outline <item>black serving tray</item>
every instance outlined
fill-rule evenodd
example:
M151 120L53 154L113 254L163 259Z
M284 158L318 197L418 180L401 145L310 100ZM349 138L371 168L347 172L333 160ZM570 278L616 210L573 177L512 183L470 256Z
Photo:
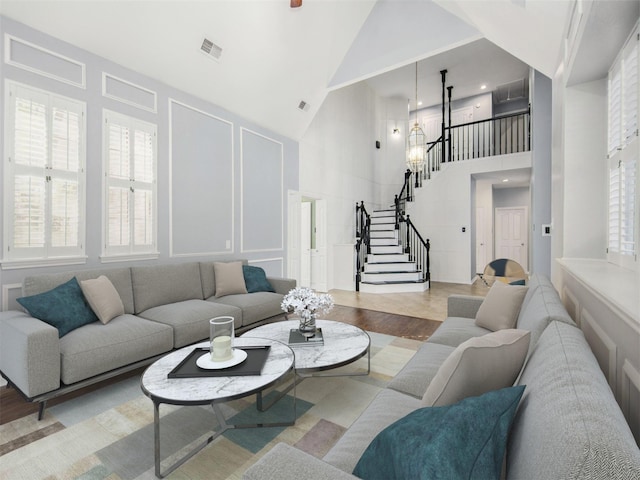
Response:
M222 369L204 369L197 366L196 361L203 354L209 352L209 348L196 348L179 364L168 374L168 378L218 377L233 376L241 376L260 375L269 353L271 345L261 346L235 347L246 351L247 357L242 363Z

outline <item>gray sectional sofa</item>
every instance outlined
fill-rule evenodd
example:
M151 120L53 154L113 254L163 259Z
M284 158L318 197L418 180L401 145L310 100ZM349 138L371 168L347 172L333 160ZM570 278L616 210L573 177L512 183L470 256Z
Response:
M527 360L516 384L526 386L513 423L506 452L506 479L640 479L640 451L604 376L583 335L566 312L556 291L546 277L533 275L519 314L516 328L530 331L530 345ZM404 368L372 402L328 453L321 460L284 443L278 444L245 472L244 479L340 479L355 478L351 473L368 445L380 431L411 412L423 407L422 396L444 360L464 341L490 332L474 324L474 317L484 298L454 295L449 298L447 318ZM457 455L452 450L448 455Z
M280 278L266 278L276 292L261 291L216 297L216 283L213 261L122 268L110 268L31 276L23 280L23 296L36 295L50 290L76 277L78 281L106 276L117 290L124 307L124 313L105 324L98 321L81 326L59 338L56 328L21 311L0 311L0 374L29 400L40 402L40 417L47 399L86 385L97 382L149 363L159 356L177 348L201 341L209 336L209 318L226 315L234 317L236 332L241 333L248 328L281 318L284 314L280 307L283 296L295 285L295 280Z

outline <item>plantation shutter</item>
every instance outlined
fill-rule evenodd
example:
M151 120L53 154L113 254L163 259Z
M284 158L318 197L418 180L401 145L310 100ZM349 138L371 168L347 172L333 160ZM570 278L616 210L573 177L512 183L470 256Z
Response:
M9 219L6 237L5 260L46 259L54 257L77 256L83 254L84 215L84 104L14 83L8 82L9 102L7 109L7 140L9 150L5 199L5 215Z
M621 146L622 110L622 74L620 65L618 65L609 73L608 92L608 151L609 155L613 155Z
M624 145L628 145L638 134L638 91L639 87L638 78L638 69L639 65L638 58L638 41L637 36L625 47L623 61L624 76L623 91L623 121L624 127L622 136Z
M105 174L107 178L105 255L122 255L155 252L156 238L155 220L156 186L156 133L155 126L129 117L111 112L105 112L105 130L107 150Z

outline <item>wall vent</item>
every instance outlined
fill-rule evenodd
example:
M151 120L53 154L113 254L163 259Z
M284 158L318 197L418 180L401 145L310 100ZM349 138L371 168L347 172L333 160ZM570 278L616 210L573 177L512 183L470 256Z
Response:
M494 92L494 103L502 103L526 97L528 95L526 79L521 79L503 85L497 86Z
M308 103L303 100L301 100L298 105L298 109L305 112L309 110L309 106Z
M218 60L220 59L222 52L222 48L214 43L210 40L204 37L200 50L205 54L211 58Z

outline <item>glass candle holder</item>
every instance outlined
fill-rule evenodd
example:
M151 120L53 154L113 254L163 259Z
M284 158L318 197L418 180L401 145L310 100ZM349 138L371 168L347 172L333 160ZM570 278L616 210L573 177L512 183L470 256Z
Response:
M233 358L234 328L234 318L230 316L222 316L210 319L210 353L212 362L222 362L227 361Z

